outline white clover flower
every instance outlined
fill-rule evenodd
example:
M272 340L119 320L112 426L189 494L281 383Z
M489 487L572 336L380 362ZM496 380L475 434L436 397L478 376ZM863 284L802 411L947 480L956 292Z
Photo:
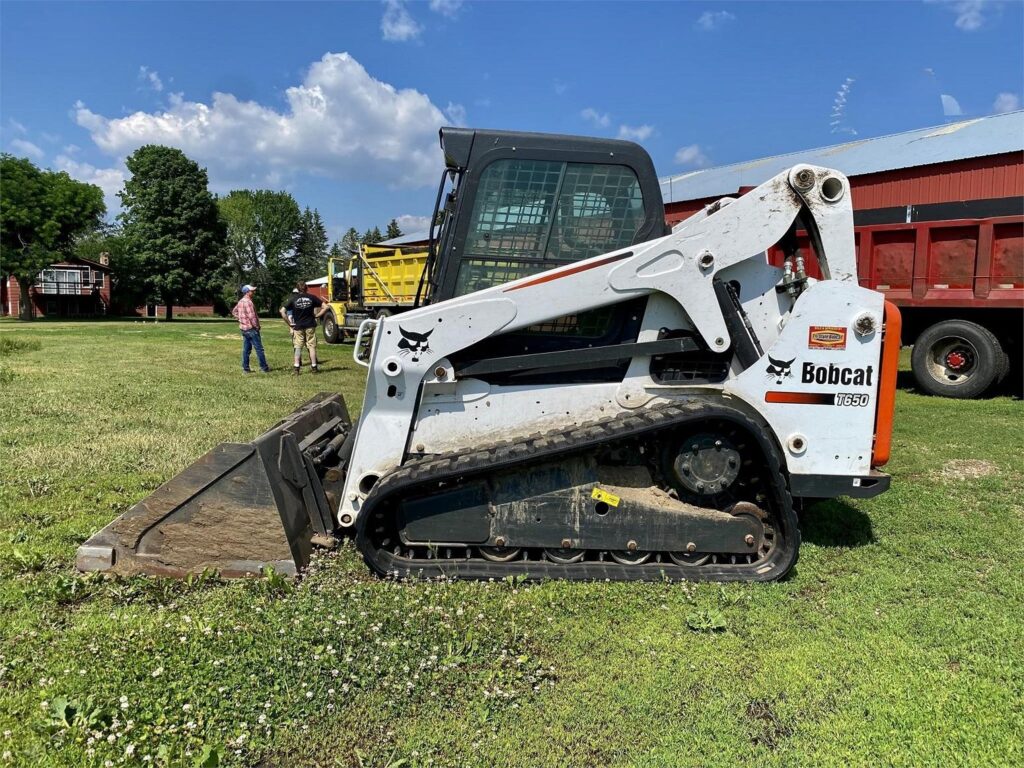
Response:
M164 670L163 666L158 666L150 675L154 678L158 677L163 674Z
M132 757L135 751L136 747L134 743L129 743L125 749L125 757Z
M191 704L187 703L186 703L182 705L182 710L187 712L191 710L192 709Z

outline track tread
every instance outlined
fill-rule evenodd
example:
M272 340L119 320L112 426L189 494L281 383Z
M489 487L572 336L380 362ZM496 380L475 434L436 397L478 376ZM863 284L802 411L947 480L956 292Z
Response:
M783 577L796 562L800 535L778 448L766 429L736 409L717 403L691 402L652 406L640 412L625 412L605 419L513 439L501 439L489 444L443 454L412 458L380 479L364 501L357 525L356 541L368 564L379 574L406 577L457 576L461 578L489 579L522 574L531 579L558 578L574 580L662 580L666 578L726 581L736 580L767 581ZM508 469L520 464L557 457L617 441L651 434L686 424L700 418L723 418L738 422L759 440L768 471L776 480L772 485L779 514L777 560L762 560L746 566L714 565L682 566L669 562L632 565L592 561L569 565L538 561L500 563L481 560L418 560L411 564L375 547L368 532L368 524L377 505L422 483L457 482L468 476Z

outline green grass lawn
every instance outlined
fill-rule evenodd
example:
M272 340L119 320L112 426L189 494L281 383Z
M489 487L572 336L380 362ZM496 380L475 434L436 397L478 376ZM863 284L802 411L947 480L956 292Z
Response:
M351 362L351 346L322 347L326 371L318 377L289 375L289 344L283 323L269 321L264 334L273 374L242 376L237 331L230 322L2 323L0 328L0 765L516 766L907 765L1007 765L1024 763L1024 440L1021 403L1004 397L964 403L899 392L890 492L874 500L825 502L804 514L801 561L788 581L769 585L424 583L401 584L372 579L351 546L318 558L299 586L276 578L240 582L109 579L77 575L72 564L77 544L220 441L250 439L319 390L341 391L355 414L360 406L364 372Z

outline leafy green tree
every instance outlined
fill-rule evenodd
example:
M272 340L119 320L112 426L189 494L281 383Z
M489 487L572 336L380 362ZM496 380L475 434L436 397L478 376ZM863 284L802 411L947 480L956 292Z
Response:
M74 245L75 256L95 262L102 262L104 254L109 260L112 282L111 293L111 301L117 311L130 311L146 301L146 285L141 263L136 254L128 248L126 240L120 227L116 224L104 223L97 229L78 239Z
M222 283L225 300L232 300L241 284L250 283L257 287L256 301L263 311L274 311L298 277L297 246L302 226L302 216L297 203L290 193L267 190L235 190L217 202L227 228L228 256L222 274Z
M73 180L64 172L42 171L27 159L4 154L0 158L0 274L4 278L13 274L20 286L19 317L24 320L33 319L29 291L38 273L62 254L70 251L76 237L97 227L105 212L102 190L97 186Z
M393 219L387 224L385 240L389 240L400 237L404 234L403 233L398 224L396 219Z
M318 211L307 206L302 214L300 226L295 245L298 279L312 279L324 273L325 269L329 241L324 223Z
M123 207L120 217L127 246L138 258L147 292L166 306L166 320L172 320L174 303L188 303L209 298L213 289L224 246L226 233L215 199L208 190L208 173L178 149L155 145L145 145L128 157L126 164L131 175L120 195Z
M360 235L354 227L350 227L346 232L341 241L340 240L341 247L346 253L353 254L357 252L360 241Z

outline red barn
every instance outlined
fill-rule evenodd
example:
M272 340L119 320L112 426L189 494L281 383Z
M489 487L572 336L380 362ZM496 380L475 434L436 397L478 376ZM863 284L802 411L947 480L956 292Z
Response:
M110 304L111 280L110 269L105 256L101 256L101 262L72 257L55 262L40 272L29 289L31 311L34 317L95 317L107 314ZM16 278L9 276L0 285L0 314L19 316L20 287Z
M915 344L913 367L919 386L930 393L961 397L974 397L1007 374L1012 359L1020 364L1022 327L1024 323L1024 111L1020 111L682 174L662 179L667 221L674 224L724 196L737 196L799 162L834 168L848 176L851 187L860 283L882 292L902 310L904 344ZM812 277L821 275L811 258L807 270ZM773 263L782 264L782 255L773 251L768 254Z

